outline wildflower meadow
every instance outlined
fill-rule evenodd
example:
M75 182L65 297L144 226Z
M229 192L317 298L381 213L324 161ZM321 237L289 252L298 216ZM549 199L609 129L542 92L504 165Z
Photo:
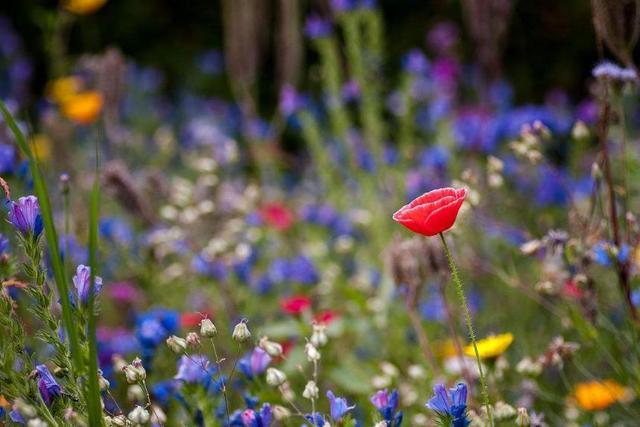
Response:
M120 426L359 427L640 426L640 78L637 69L640 2L632 0L569 0L562 2L511 0L229 0L176 2L168 0L25 0L0 7L0 426Z

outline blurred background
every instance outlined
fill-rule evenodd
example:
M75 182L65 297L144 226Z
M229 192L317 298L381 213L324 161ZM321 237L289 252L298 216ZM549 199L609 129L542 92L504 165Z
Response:
M98 12L80 17L65 35L70 56L103 52L108 46L116 46L137 63L161 69L165 76L163 88L170 95L189 87L221 94L221 90L228 89L228 83L223 76L225 39L228 43L233 34L243 34L251 46L261 92L267 98L277 96L278 72L300 79L305 68L313 59L309 46L303 42L302 28L304 18L311 10L330 15L329 0L264 0L222 1L200 0L110 0ZM386 36L386 68L400 67L400 56L412 48L427 47L426 33L436 22L449 21L459 29L461 39L458 48L463 63L479 63L497 77L503 77L513 85L515 102L542 102L549 88L562 87L573 99L582 99L588 92L585 80L599 56L592 23L591 4L585 0L500 1L494 2L499 12L488 16L475 9L483 2L474 0L452 1L387 0L378 2L383 13ZM58 6L57 0L2 1L0 12L24 41L24 49L33 64L32 94L40 94L54 71L49 65L47 48L55 22L52 13ZM209 73L220 75L220 79L203 82L197 70L204 60ZM225 27L223 15L239 14L233 26ZM230 47L226 55L237 55Z

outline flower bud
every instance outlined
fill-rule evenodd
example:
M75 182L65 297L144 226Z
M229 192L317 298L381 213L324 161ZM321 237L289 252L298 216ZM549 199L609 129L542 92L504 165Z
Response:
M196 347L200 345L200 339L199 335L195 332L191 332L187 334L186 339L187 345L192 348Z
M510 405L502 401L498 401L494 406L494 415L497 420L505 420L510 419L516 416L516 410Z
M276 387L280 386L286 382L286 375L281 371L275 368L268 368L266 372L266 382L270 385Z
M269 341L267 337L264 337L259 340L259 347L266 352L269 356L274 357L280 357L283 353L283 349L282 345L276 342Z
M232 334L232 338L236 341L241 343L246 341L251 338L251 334L246 324L246 320L242 320L235 326Z
M312 344L311 343L307 343L304 350L306 355L309 362L316 362L320 360L321 356L321 355L317 348Z
M166 343L168 346L174 353L179 354L183 354L187 347L187 341L183 338L173 335L166 339Z
M304 390L302 394L304 398L311 400L313 399L317 399L319 396L319 390L315 382L311 380L306 385Z
M274 405L273 410L273 415L276 421L281 421L290 417L291 415L291 411L285 407L280 405Z
M128 383L133 384L146 379L146 372L139 358L135 358L131 364L127 365L123 368L124 373Z
M142 387L138 384L133 384L128 387L127 392L127 397L129 401L134 402L144 402L146 399L146 395Z
M136 406L128 415L127 418L135 425L143 425L149 422L150 418L150 414L147 410L140 406Z
M521 427L525 427L530 425L530 419L526 408L522 407L521 407L517 409L517 416L515 421L516 425Z
M578 120L575 124L572 130L572 136L574 139L579 141L584 140L588 138L590 134L589 129L585 123L580 120Z
M217 334L217 329L213 323L209 318L204 318L200 323L200 335L204 337L211 338L215 337Z
M328 339L326 333L325 334L326 326L323 324L319 324L317 323L313 325L313 332L310 341L316 348L320 348L327 344Z
M44 421L39 418L35 418L30 420L26 423L27 427L48 427L48 424Z
M165 413L162 409L162 408L154 404L151 408L151 421L152 425L162 425L166 424L167 420L167 417Z
M111 425L115 427L125 427L127 424L127 420L125 416L123 415L118 415L111 418Z

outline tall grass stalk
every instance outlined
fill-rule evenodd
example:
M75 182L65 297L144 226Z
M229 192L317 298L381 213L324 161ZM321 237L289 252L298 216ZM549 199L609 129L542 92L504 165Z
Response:
M489 420L489 425L493 427L494 426L487 385L482 364L477 346L475 332L473 328L472 320L466 299L462 282L458 274L457 268L450 251L444 235L441 232L439 235L443 244L445 252L451 272L452 278L456 286L456 291L459 301L459 303L463 311L469 335L474 351L479 373L483 402L486 409Z

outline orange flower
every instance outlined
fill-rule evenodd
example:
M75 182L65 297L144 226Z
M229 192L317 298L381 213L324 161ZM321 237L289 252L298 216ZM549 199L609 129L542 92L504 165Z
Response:
M578 406L582 409L588 411L596 411L605 409L615 403L621 401L628 399L630 396L630 390L618 383L612 380L603 380L601 381L591 381L578 383L574 390L574 397Z
M102 95L98 92L94 91L85 91L72 96L63 102L61 106L63 114L70 119L80 124L88 125L94 122L97 118L102 109L103 101Z
M98 10L105 4L107 0L68 0L64 2L64 8L70 12L79 15L87 15L92 13Z

